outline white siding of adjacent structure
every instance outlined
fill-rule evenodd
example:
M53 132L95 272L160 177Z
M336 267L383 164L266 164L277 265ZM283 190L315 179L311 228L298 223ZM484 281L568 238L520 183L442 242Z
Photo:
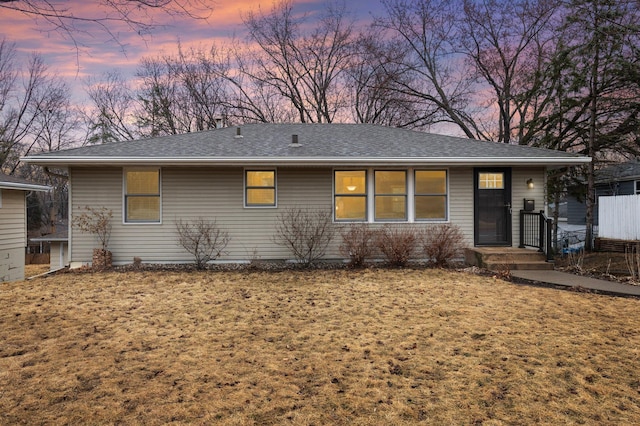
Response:
M25 191L17 190L1 189L2 203L0 209L0 281L12 281L24 279L25 252L26 240L26 214Z
M50 243L50 270L56 270L65 267L68 263L68 243L66 242L55 241Z
M598 201L599 219L598 237L604 238L636 241L640 239L640 223L638 220L638 212L640 212L640 195L622 195L618 196L601 196Z
M72 212L78 214L85 206L106 207L113 211L113 227L109 248L113 253L113 260L115 264L131 263L136 256L149 263L179 262L193 262L192 257L177 245L175 223L177 219L187 220L202 217L216 220L218 225L229 233L231 240L221 260L234 261L256 259L286 259L291 256L286 249L275 244L272 239L279 214L290 206L332 209L333 197L333 168L277 168L277 208L244 208L244 169L238 167L220 168L189 168L165 167L161 168L162 188L162 224L123 224L123 170L115 168L72 168L70 172ZM449 222L458 225L464 233L468 245L473 245L473 167L449 168ZM522 171L514 170L513 199L536 198L536 206L543 206L543 169L528 169ZM71 262L75 265L90 262L93 248L98 244L93 236L85 234L74 228L71 232ZM327 258L340 258L338 237L327 252ZM517 211L514 207L514 245L518 244ZM527 190L525 181L532 176L537 185L535 190ZM424 223L406 224L406 223L392 225L422 227L429 225ZM382 224L371 224L376 228Z

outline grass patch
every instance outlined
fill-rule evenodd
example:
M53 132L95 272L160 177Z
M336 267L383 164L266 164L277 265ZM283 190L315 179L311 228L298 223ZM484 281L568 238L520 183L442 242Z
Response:
M438 270L339 270L335 271L237 272L143 272L80 274L68 273L0 286L0 423L111 424L215 423L230 425L263 424L413 424L419 421L435 424L640 424L640 319L637 314L640 301L515 285L491 278Z
M27 278L42 274L50 270L50 268L49 264L32 264L28 265L25 265L25 277Z

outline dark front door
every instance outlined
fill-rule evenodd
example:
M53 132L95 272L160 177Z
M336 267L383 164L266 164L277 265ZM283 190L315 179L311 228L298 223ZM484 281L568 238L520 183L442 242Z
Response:
M511 246L511 168L488 168L486 169L474 169L474 214L475 246Z

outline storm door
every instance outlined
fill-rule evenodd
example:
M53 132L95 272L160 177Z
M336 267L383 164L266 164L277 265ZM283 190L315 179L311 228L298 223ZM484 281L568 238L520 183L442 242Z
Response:
M474 237L476 246L511 246L512 223L511 186L511 168L493 168L491 169L474 169Z

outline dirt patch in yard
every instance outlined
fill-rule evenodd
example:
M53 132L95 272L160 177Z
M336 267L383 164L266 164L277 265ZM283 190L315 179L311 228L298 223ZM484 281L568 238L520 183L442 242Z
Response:
M577 253L569 255L560 256L555 259L555 264L556 268L565 271L588 276L638 285L640 283L631 281L631 273L627 264L624 253L612 252L588 252L584 253Z
M489 277L439 270L368 270L334 270L265 272L150 272L68 273L0 286L0 424L191 424L254 425L272 424L405 425L423 422L430 424L640 424L640 324L638 300L520 286Z

